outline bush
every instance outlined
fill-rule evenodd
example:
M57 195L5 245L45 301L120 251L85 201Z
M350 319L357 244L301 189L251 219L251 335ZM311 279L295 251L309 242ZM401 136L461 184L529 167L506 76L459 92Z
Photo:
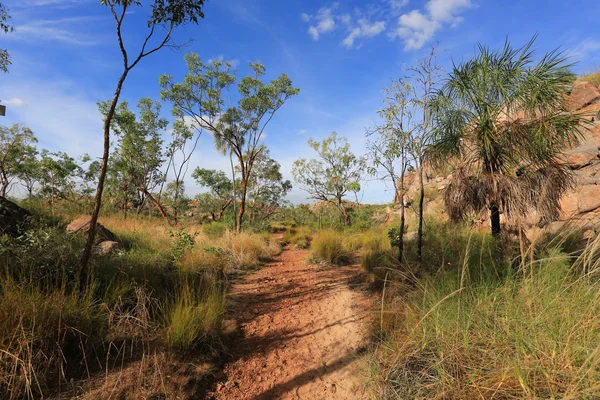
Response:
M203 231L206 236L210 239L218 239L223 237L228 230L228 226L221 222L211 222L211 223L204 225Z
M343 265L349 263L351 258L349 252L343 244L343 238L341 234L333 230L324 230L315 235L311 245L312 249L312 261L318 264L322 264Z

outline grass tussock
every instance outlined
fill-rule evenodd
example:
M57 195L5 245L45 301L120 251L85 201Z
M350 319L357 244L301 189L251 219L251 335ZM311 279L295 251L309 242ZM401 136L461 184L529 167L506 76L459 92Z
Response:
M351 259L350 253L343 243L343 235L335 230L323 230L316 234L313 239L311 247L311 257L310 261L319 264L342 265L349 263Z
M225 298L224 291L217 288L205 290L200 289L196 286L185 284L180 290L166 312L166 341L169 346L182 350L190 350L205 342L211 337L215 338L219 332L225 307Z
M298 249L309 249L313 238L312 232L306 227L301 227L299 228L294 228L286 229L282 240L282 244L286 245L290 245Z
M446 268L424 276L416 281L416 288L408 288L401 282L389 284L384 295L381 316L377 329L381 342L372 370L382 398L429 398L452 399L489 398L505 399L536 398L595 398L600 394L600 361L600 238L590 243L576 259L556 248L539 248L533 258L525 257L521 263L512 263L504 274L498 274L498 263L494 267L484 255L490 252L488 238L470 238L466 243L455 234L455 241L462 244L462 259L456 268Z

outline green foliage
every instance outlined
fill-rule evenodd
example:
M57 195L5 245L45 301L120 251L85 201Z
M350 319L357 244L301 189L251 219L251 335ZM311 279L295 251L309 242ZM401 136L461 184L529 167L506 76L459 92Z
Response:
M13 32L14 29L9 23L11 16L8 9L4 4L0 2L0 31L3 31L5 33ZM0 70L4 72L8 72L8 67L11 63L11 59L9 54L7 50L0 49Z
M175 230L175 231L169 229L169 236L172 238L171 243L171 256L175 263L179 263L183 259L185 255L190 249L194 247L195 243L195 238L199 233L190 234L184 229Z
M203 231L206 236L212 239L217 239L223 237L227 231L229 227L225 224L220 222L212 222L203 226Z
M182 83L174 83L171 76L164 75L160 77L162 99L171 101L174 105L173 113L179 120L179 125L185 125L183 117L191 117L195 123L194 128L201 131L208 130L213 134L216 148L224 154L228 154L237 159L241 178L240 205L238 217L240 226L245 210L245 203L249 182L251 178L255 161L264 148L260 141L267 126L275 114L287 100L299 93L299 89L294 87L290 78L283 74L268 84L262 81L266 68L257 62L249 64L254 74L242 78L237 85L239 97L236 105L225 106L225 102L229 95L231 87L236 83L235 71L230 62L213 61L209 64L203 63L197 54L189 53L185 57L188 67L188 73Z
M337 206L344 217L346 224L350 225L350 220L342 201L348 191L348 185L359 183L366 165L365 159L354 155L351 151L347 138L339 137L334 131L329 137L320 142L309 139L307 144L319 154L319 159L306 160L302 158L295 161L292 171L295 181L299 184L301 189L307 192L314 199L324 201L335 200Z
M341 234L333 230L323 230L316 234L312 240L311 251L311 261L320 264L343 265L349 263L351 259L349 251L346 248L343 243L343 238Z
M458 165L445 192L445 205L450 218L457 221L472 213L478 214L492 209L492 228L500 231L498 210L502 210L508 219L525 215L535 207L542 221L548 221L558 216L560 196L572 185L572 176L566 165L558 161L558 156L567 145L577 140L579 133L580 116L565 112L565 94L574 77L569 70L567 59L562 52L554 51L543 56L539 62L533 62L535 38L522 48L515 49L507 42L502 50L494 51L479 45L479 53L474 58L455 67L432 105L436 126L436 136L429 154L442 165L456 160Z
M33 171L29 168L27 168L30 164L35 159L37 152L35 145L37 138L29 128L23 125L14 124L11 128L0 125L0 195L6 197L9 186L13 180ZM2 12L2 8L0 8L0 13Z

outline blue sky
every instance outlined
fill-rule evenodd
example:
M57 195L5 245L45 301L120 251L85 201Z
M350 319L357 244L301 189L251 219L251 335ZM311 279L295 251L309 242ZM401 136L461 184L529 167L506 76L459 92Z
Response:
M205 60L220 58L233 61L243 77L250 61L259 61L266 66L268 79L285 72L302 92L284 106L268 128L265 143L271 150L271 156L279 161L287 178L291 179L291 165L296 158L313 156L306 143L307 138L322 139L334 131L348 138L355 153L365 152L365 128L373 125L383 97L381 91L394 78L403 75L402 69L427 53L431 45L439 41L439 63L446 68L472 56L478 42L494 48L502 45L507 36L514 45L522 45L537 33L539 37L536 47L542 53L560 46L577 62L576 73L600 66L600 29L598 25L599 0L566 1L404 0L343 1L303 0L209 0L205 9L206 18L197 25L180 28L174 38L181 43L194 39L183 51L164 49L142 62L127 79L122 99L134 104L142 97L159 98L158 77L165 72L180 79L185 72L184 53L195 51ZM0 75L0 98L10 109L2 124L25 123L32 128L40 140L40 146L54 151L63 150L75 156L86 152L93 156L101 155L101 121L95 102L110 98L122 67L111 15L97 0L3 0L11 11L17 33L0 36L0 47L9 49L14 62L9 74ZM213 150L212 138L207 135L202 138L192 161L194 166L228 170L228 162ZM137 48L144 32L147 6L127 16L125 34L129 48ZM377 203L389 202L393 196L383 182L372 180L364 183L363 201ZM288 197L295 202L305 201L306 195L295 188ZM186 184L191 195L201 190L189 180ZM165 116L170 116L170 106L163 104Z

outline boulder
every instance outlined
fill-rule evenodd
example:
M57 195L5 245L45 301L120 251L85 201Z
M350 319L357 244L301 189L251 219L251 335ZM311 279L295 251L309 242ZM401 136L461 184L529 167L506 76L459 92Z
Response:
M122 247L120 243L115 241L102 241L98 246L96 251L99 256L107 256L114 253L115 252L122 249Z
M12 236L17 236L26 228L31 216L30 212L5 198L0 195L0 234L6 234Z
M586 82L582 82L575 85L571 93L567 99L567 107L568 111L574 111L579 110L589 105L595 101L600 99L600 90L594 85L590 83Z
M83 216L76 219L69 224L66 229L69 233L87 234L90 229L90 216ZM112 241L116 241L116 236L109 230L99 223L96 223L96 242Z
M590 212L600 208L600 185L583 185L571 191L561 198L560 205L561 205L560 220L566 220L576 216L576 215Z
M599 151L598 149L598 145L592 141L586 138L579 146L573 149L566 152L565 155L566 159L565 162L569 168L573 170L577 170L587 166L593 162L598 160Z

